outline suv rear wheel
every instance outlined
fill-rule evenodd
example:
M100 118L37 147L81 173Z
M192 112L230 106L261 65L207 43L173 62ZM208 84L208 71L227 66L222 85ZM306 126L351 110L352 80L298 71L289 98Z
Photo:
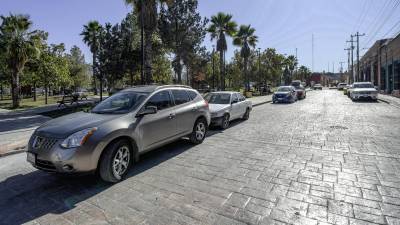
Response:
M207 131L207 123L205 119L203 118L201 118L196 121L192 132L189 137L191 142L194 144L198 144L202 143L205 138Z
M128 141L124 140L120 140L108 146L105 150L106 151L101 159L99 171L100 175L103 180L108 182L115 183L121 181L125 177L129 170L129 169L133 163L133 157L131 147Z

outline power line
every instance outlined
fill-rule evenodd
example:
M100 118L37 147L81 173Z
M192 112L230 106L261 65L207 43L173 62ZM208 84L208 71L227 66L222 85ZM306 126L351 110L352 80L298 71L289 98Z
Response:
M354 25L354 27L352 32L353 34L356 28L356 27L360 27L356 25L358 25L361 20L362 16L363 17L366 6L368 1L366 0L364 0L364 3L362 7L361 13L360 13L356 22Z
M390 28L388 32L384 35L383 34L383 38L387 37L388 34L398 25L400 25L400 19L394 26Z
M368 4L368 6L362 18L361 19L361 20L357 28L357 30L361 30L360 29L362 25L365 20L366 16L367 17L370 7L372 4ZM366 4L370 2L372 0L366 1L368 0L364 1L366 2Z
M387 14L387 16L380 25L381 26L378 26L376 31L373 34L373 36L370 36L370 37L364 46L365 47L373 40L380 31L384 25L392 15L395 11L398 6L399 6L400 2L400 1L396 1L395 5L394 6L391 11Z

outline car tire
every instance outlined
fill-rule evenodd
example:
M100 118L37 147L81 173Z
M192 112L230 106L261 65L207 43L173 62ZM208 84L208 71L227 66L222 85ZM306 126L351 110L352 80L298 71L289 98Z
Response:
M115 183L120 181L124 179L130 168L133 164L134 158L131 147L130 143L126 140L120 140L113 143L106 148L104 154L101 158L99 169L99 173L101 178L106 182Z
M230 124L230 120L229 122L230 117L229 114L225 114L222 121L221 125L221 129L223 129L223 130L228 128Z
M242 118L244 120L248 120L250 116L250 110L251 109L247 108L245 113L244 114Z
M189 137L191 143L195 144L199 144L203 142L207 133L207 121L203 118L201 118L197 120L194 125L193 130Z

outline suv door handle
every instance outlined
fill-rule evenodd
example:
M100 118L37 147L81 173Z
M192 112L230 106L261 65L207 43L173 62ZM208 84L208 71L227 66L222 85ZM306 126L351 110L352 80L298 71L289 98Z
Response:
M176 115L174 113L170 113L172 114L169 114L168 119L172 119L175 118Z
M192 110L193 111L197 111L199 109L197 107L193 107Z

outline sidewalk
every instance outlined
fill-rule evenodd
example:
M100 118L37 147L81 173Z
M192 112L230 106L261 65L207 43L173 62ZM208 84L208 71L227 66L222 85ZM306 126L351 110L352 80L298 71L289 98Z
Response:
M258 96L250 98L249 99L252 103L253 107L271 102L272 102L272 93L271 95L263 96Z
M0 109L0 157L7 155L24 151L30 137L36 128L42 124L52 119L52 118L40 115L44 113L60 109L63 109L63 107L58 108L58 104L52 104L44 106L30 109L16 111ZM91 99L79 102L79 105L89 104L90 103L97 100L97 98L91 98Z
M378 94L378 100L385 102L389 104L400 108L400 98L395 97L390 95L380 94Z

